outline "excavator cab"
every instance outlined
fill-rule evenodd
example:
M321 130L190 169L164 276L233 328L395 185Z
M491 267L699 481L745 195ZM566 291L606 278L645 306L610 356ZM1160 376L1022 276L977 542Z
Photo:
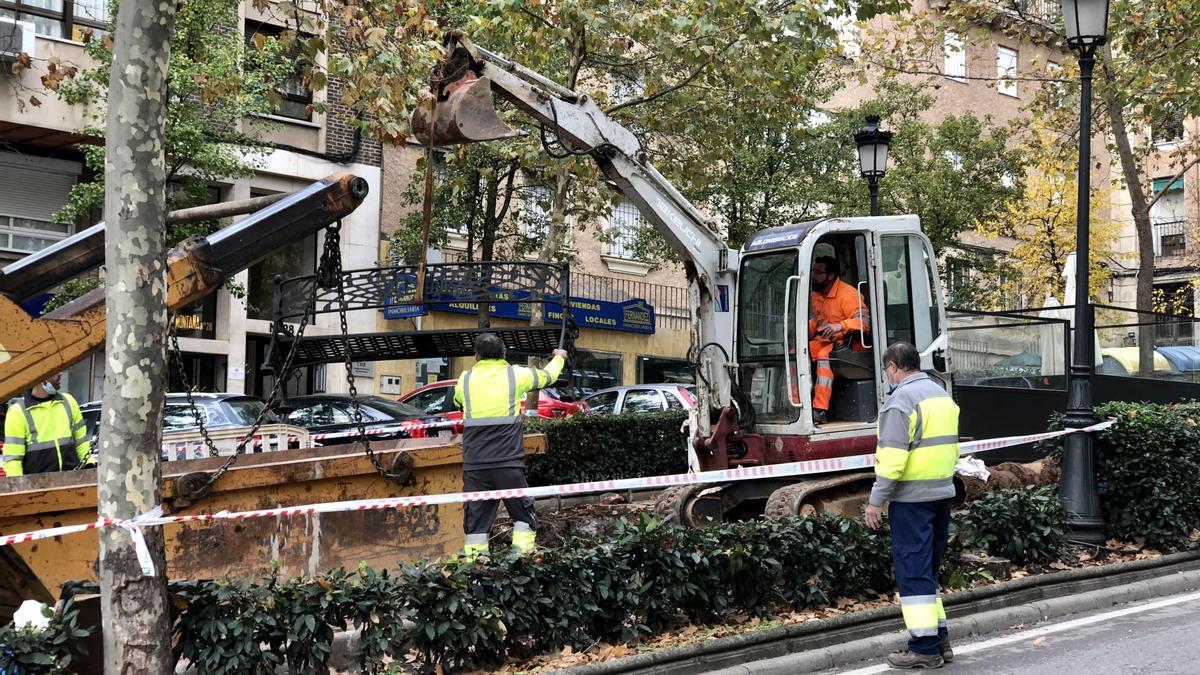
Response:
M765 463L820 458L820 447L823 442L862 442L865 452L873 440L877 412L890 390L879 359L888 345L901 340L914 343L922 354L922 366L936 376L946 372L944 356L947 340L932 248L913 216L902 216L886 219L826 219L766 230L753 236L743 249L739 274L735 349L739 385L754 407L754 433L764 437L765 453L778 452L784 456L753 459ZM832 260L844 295L854 298L854 307L843 308L843 314L862 316L862 328L843 332L828 351L823 350L814 329L823 319L813 305L813 269L829 267ZM814 360L825 355L833 376L826 423L814 424L813 412L818 384L829 385L828 378L818 373Z

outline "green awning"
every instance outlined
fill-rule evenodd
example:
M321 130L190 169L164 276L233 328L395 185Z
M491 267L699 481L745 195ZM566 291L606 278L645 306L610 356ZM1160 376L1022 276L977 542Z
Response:
M1177 178L1172 182L1170 177L1165 178L1157 178L1153 180L1152 191L1155 195L1163 191L1183 190L1184 186L1182 177Z

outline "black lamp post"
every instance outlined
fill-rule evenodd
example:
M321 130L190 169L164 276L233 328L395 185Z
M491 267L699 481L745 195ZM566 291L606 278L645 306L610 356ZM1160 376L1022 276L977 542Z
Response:
M870 114L866 119L866 126L855 134L860 167L860 175L867 179L870 193L870 216L880 216L878 200L878 181L886 174L888 151L893 134L889 131L883 131L879 129L880 117Z
M1075 330L1070 371L1066 426L1081 429L1093 424L1091 382L1094 360L1093 314L1089 304L1090 153L1092 79L1096 51L1106 40L1109 0L1064 0L1062 4L1067 45L1078 53L1081 73L1081 104L1078 181L1074 317ZM1095 483L1092 437L1088 434L1078 433L1066 437L1060 490L1069 518L1069 524L1073 538L1078 541L1099 544L1105 540Z

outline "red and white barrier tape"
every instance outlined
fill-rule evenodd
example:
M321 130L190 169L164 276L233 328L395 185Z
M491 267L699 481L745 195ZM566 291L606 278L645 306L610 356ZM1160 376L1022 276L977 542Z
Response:
M462 425L462 420L447 420L436 422L415 422L411 423L399 422L378 428L364 430L367 436L390 434L399 431L410 433L414 431L445 430L452 430ZM310 441L318 441L345 438L355 438L359 436L357 430L314 434L309 435Z
M874 453L846 457L692 473L513 489L332 502L238 512L223 511L210 514L163 516L160 508L130 520L99 519L92 523L59 527L13 535L0 536L0 546L22 543L110 526L121 527L134 534L134 548L143 548L139 527L170 524L361 511L530 497L562 496L643 488L731 482L773 477L790 477L871 468L874 464ZM1083 429L1073 429L960 443L960 454L965 455L1036 442L1077 432L1097 432L1109 428L1115 421L1110 419ZM138 550L145 574L154 574L147 551Z

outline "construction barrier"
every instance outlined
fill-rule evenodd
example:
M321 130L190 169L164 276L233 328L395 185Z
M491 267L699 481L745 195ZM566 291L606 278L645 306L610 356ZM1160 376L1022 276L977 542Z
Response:
M221 521L399 508L528 497L564 496L654 487L664 487L810 475L866 469L874 466L874 453L863 455L713 471L512 489L333 502L239 512L170 516L163 515L161 506L134 519L122 520L101 517L96 522L0 536L0 546L22 543L86 531L103 527L119 527L129 532L145 574L154 575L154 569L142 537L141 527L170 524ZM1078 432L1091 433L1108 429L1115 421L1110 419L1082 429L1072 429L960 443L960 456L1037 442Z

